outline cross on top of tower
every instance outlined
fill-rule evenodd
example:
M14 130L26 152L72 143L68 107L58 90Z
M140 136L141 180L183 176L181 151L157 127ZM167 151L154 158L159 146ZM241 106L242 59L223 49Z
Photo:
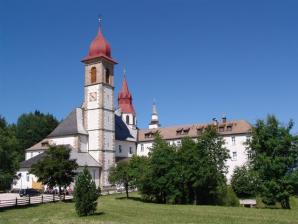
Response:
M126 68L124 66L123 71L123 76L125 80L126 78Z
M99 31L102 31L102 17L100 14L98 17L99 27Z

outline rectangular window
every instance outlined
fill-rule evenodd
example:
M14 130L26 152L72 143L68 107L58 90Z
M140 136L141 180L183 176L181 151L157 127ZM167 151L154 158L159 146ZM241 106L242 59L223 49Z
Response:
M233 152L232 155L232 160L236 161L237 159L237 152Z
M231 138L233 146L234 145L236 144L235 137L236 136L232 136Z
M27 182L29 182L29 176L30 178L29 173L28 174L27 172L26 177Z
M197 132L198 135L202 134L203 130L203 128L199 128L198 127Z
M141 144L141 152L144 152L144 144Z
M181 140L178 140L177 142L177 146L181 146Z
M232 126L230 125L228 126L227 127L227 131L232 131Z
M176 132L177 135L181 135L183 130L183 128L179 128L181 129L177 129Z
M94 168L93 173L93 180L95 181L96 174L96 170Z
M247 152L247 156L248 160L251 160L252 158L252 153L251 152Z
M132 151L132 147L129 147L129 153L132 154L133 152Z
M122 147L123 146L119 145L119 153L122 153Z
M183 129L183 134L186 135L189 133L190 128L186 128L188 129Z

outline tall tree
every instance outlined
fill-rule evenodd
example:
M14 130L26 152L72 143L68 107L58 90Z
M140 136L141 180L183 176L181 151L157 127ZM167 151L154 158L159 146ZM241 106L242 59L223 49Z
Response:
M248 140L248 150L251 156L250 162L252 167L257 173L260 180L260 186L258 191L261 196L264 203L268 205L273 205L277 202L281 203L282 208L290 208L289 198L293 191L293 183L289 181L292 167L297 163L298 155L298 141L297 137L292 135L291 132L294 124L291 120L286 126L282 125L275 116L269 115L266 120L258 120L252 130L252 134L251 139Z
M92 214L96 211L97 204L97 200L100 195L100 191L96 189L96 186L94 181L93 181L89 171L88 171L87 167L84 167L83 171L79 173L77 177L75 186L74 191L75 207L76 211L79 216L86 216Z
M35 113L30 113L21 115L18 119L16 126L16 136L19 141L20 145L19 144L20 153L24 159L24 150L28 148L37 143L46 137L57 126L59 122L57 120L53 115L47 114L42 113L38 111L33 112Z
M123 185L125 189L127 199L129 196L129 192L128 194L129 188L133 186L133 178L130 172L130 165L128 160L124 160L117 163L116 166L112 167L111 168L109 174L109 181L112 185L113 184Z
M130 173L132 180L132 186L139 188L141 188L146 172L148 169L148 157L143 156L139 156L133 155L130 160L129 163L129 167Z
M143 195L149 199L153 199L160 203L174 203L180 192L178 188L179 184L179 175L177 169L177 158L176 147L170 145L157 133L155 137L154 141L149 158L148 169L145 176L142 188L140 189Z
M197 204L216 204L222 188L226 188L226 180L225 175L227 171L226 162L229 157L228 150L224 146L224 140L217 132L216 127L210 126L205 129L202 135L198 137L196 142L194 144L191 139L185 139L182 143L181 157L183 166L182 175L187 187L188 198L192 203L192 201Z
M18 142L15 136L15 130L14 126L8 125L4 118L0 116L0 191L4 191L5 190L10 189L13 179L18 168L18 156L17 152Z
M30 172L31 173L38 177L38 181L52 188L58 185L59 191L60 196L62 187L66 188L68 186L73 182L76 174L75 170L79 167L75 160L70 159L70 149L64 146L50 146L49 149L44 152L45 154L43 159L32 165Z

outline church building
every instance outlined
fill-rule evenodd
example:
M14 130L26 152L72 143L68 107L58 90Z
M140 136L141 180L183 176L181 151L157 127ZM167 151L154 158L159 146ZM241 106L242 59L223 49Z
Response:
M151 120L147 129L139 129L136 124L137 117L133 104L133 97L129 90L125 73L123 79L121 91L118 94L118 105L114 106L114 78L117 77L114 73L114 67L117 63L111 53L111 48L104 36L99 26L99 31L91 43L89 49L87 56L83 58L82 62L85 69L84 80L84 101L81 107L76 108L44 139L30 148L26 149L26 155L25 160L21 164L18 173L19 179L15 181L13 188L19 189L30 188L40 188L40 184L37 181L37 177L29 173L30 167L39 160L43 158L45 152L50 145L65 145L71 149L71 159L76 159L79 166L78 171L82 170L84 166L87 166L96 185L104 189L111 187L108 181L109 169L122 159L126 159L134 155L147 156L151 149L153 142L155 133L159 131L163 137L170 144L175 144L179 146L182 138L187 136L195 138L202 133L208 124L200 124L182 125L174 127L161 127L157 111L157 107L155 103L153 104ZM226 146L230 151L231 157L228 162L229 172L227 176L229 180L234 169L237 166L243 165L247 160L247 156L244 143L249 136L251 125L244 120L232 121L223 118L220 122L214 121L210 124L216 125L218 131L224 138L226 142Z

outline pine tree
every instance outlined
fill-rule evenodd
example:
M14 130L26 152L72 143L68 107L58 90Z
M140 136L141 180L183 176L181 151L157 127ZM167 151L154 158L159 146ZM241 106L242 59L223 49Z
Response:
M76 182L74 191L75 207L76 211L79 216L85 216L93 214L96 210L97 206L97 200L100 194L100 192L96 187L95 182L93 181L91 176L87 168L88 167L84 167L83 171L78 174Z

